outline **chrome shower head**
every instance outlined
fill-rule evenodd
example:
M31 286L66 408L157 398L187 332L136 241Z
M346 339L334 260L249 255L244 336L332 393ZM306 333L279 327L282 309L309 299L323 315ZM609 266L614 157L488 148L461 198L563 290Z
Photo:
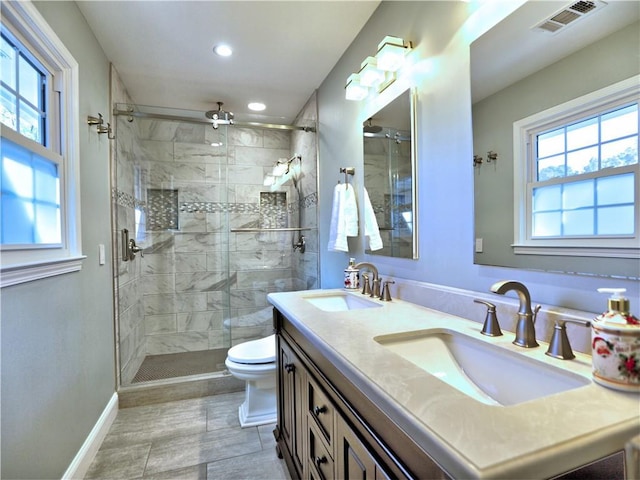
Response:
M212 120L212 125L214 129L217 129L219 125L233 125L234 121L234 113L222 110L223 102L216 102L218 106L218 110L214 110L208 111L205 114L206 117Z
M383 127L377 125L373 125L372 122L372 118L369 118L366 123L363 127L363 133L366 134L373 134L378 133L382 131Z

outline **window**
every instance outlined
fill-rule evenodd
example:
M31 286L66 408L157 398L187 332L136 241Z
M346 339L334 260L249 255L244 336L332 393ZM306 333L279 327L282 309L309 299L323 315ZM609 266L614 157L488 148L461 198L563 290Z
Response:
M635 77L514 123L515 254L571 255L638 258L640 247L640 187L640 170L638 164L639 136L639 121L638 102L640 95L639 78Z
M74 59L30 2L4 2L1 33L0 120L2 124L0 170L1 189L0 236L2 274L0 278L2 287L36 279L79 270L82 259L79 234L78 137L78 66Z

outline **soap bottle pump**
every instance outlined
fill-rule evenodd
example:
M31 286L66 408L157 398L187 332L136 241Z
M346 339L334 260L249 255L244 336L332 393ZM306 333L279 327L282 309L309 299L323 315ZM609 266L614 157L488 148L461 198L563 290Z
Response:
M357 290L359 287L359 269L356 268L355 263L355 258L350 258L349 263L347 267L344 271L344 288L351 290Z
M608 303L608 311L596 317L592 323L592 352L593 378L595 382L607 387L623 391L640 392L640 320L630 313L629 300L622 295L627 290L623 288L599 288L598 292L611 294Z

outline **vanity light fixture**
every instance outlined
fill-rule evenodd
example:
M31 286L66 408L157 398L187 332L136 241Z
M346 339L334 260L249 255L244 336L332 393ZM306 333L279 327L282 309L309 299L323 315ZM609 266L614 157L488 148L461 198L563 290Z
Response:
M289 169L289 164L287 163L287 159L279 159L273 169L272 174L274 177L278 177L282 176L287 173L288 173Z
M369 56L362 63L360 73L359 71L360 84L366 87L371 87L375 88L385 81L386 76L385 71L378 68L376 58Z
M383 40L379 43L376 55L377 63L377 67L382 70L394 72L400 69L404 64L406 54L411 50L412 46L410 41L404 41L401 37L385 36Z
M360 75L354 73L349 76L345 88L345 98L348 100L360 101L367 97L369 92L369 88L361 84L360 79Z
M378 46L378 50L374 58L369 56L362 62L360 72L349 75L345 88L345 99L350 100L359 101L365 99L369 94L370 90L376 90L379 94L396 80L396 73L404 64L406 54L412 49L412 43L399 37L391 36L385 36Z
M263 186L272 186L276 184L278 178L290 172L292 162L297 159L301 164L302 160L301 155L296 153L289 159L285 158L281 158L277 160L275 164L271 173L265 175L263 182Z

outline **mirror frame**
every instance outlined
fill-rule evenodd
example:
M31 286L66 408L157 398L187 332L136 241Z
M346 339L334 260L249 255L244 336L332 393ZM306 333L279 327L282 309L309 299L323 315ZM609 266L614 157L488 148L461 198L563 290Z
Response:
M418 208L417 162L418 158L417 151L417 88L406 88L397 95L371 113L362 123L363 126L369 119L374 117L381 112L387 107L404 95L408 93L409 103L409 120L411 140L410 150L411 172L411 176L412 230L411 236L412 246L410 256L398 256L388 255L370 250L366 245L366 240L363 235L365 246L364 250L366 254L380 256L386 256L392 258L400 258L416 260L419 258L419 249ZM366 175L364 165L364 135L362 147L363 155L363 183L366 188Z

